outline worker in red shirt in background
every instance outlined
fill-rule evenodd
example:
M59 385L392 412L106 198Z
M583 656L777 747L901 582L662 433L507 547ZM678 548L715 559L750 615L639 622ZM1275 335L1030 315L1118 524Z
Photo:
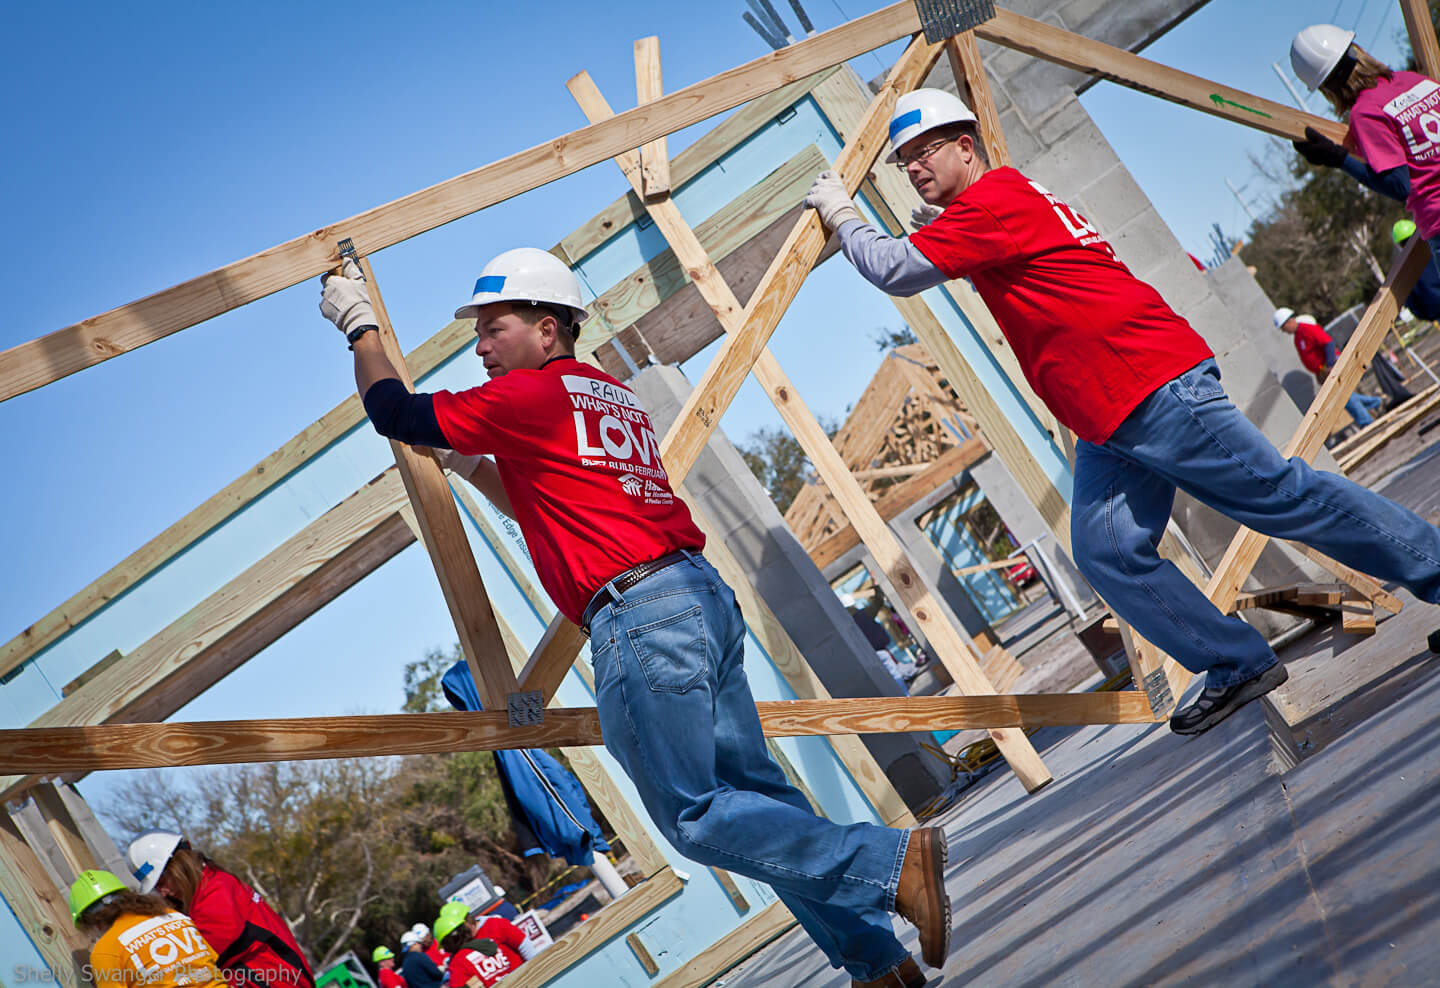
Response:
M219 968L232 985L264 984L274 988L314 988L315 980L308 963L287 924L255 890L196 850L177 832L156 829L141 834L127 847L127 860L143 893L157 892L188 916L219 956Z
M1303 366L1316 376L1317 382L1323 383L1337 359L1337 351L1333 340L1311 315L1296 315L1293 309L1282 307L1274 312L1274 323L1278 329L1293 336L1294 344ZM1383 405L1383 400L1357 391L1347 401L1346 408L1357 426L1364 427L1374 421L1370 412Z
M406 980L395 970L395 954L387 947L382 945L376 947L372 954L372 961L377 965L378 971L379 988L408 988Z
M1243 705L1284 683L1287 673L1259 631L1243 621L1220 613L1203 592L1156 552L1179 488L1260 533L1305 543L1368 574L1404 585L1423 601L1440 602L1440 531L1413 513L1338 475L1316 471L1301 459L1286 459L1228 399L1209 346L1150 286L1134 277L1087 218L1014 168L991 168L969 107L943 90L921 89L900 97L890 124L891 162L901 168L926 204L912 218L919 228L909 239L891 238L863 219L837 175L822 172L805 201L839 237L844 255L868 281L892 295L909 295L967 276L1000 324L1030 385L1062 423L1077 433L1071 530L1075 563L1117 614L1206 682L1196 701L1171 717L1172 731L1200 734Z
M522 965L534 953L523 931L502 917L490 916L482 922L469 917L467 908L463 903L449 902L443 907L435 925L435 930L442 944L452 956L447 985L451 988L479 988L492 985Z
M441 946L429 927L422 922L417 922L412 928L411 932L417 937L423 951L435 964L439 968L443 970L449 955Z

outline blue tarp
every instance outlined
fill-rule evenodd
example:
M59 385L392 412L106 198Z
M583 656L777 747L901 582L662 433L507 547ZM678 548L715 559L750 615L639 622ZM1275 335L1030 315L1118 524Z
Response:
M528 843L525 854L544 853L563 859L572 865L591 865L594 850L608 851L609 847L593 814L582 786L556 759L539 749L493 751L497 769L522 843ZM455 709L477 711L483 708L466 663L461 659L444 674L441 685L446 698Z

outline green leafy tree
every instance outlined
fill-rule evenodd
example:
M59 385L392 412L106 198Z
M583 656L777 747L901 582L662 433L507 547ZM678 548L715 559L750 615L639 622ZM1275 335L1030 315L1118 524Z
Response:
M813 467L800 443L788 431L763 427L751 433L749 440L737 447L747 466L764 487L783 516L802 488L814 478ZM821 416L820 423L827 436L834 437L840 425L829 417Z

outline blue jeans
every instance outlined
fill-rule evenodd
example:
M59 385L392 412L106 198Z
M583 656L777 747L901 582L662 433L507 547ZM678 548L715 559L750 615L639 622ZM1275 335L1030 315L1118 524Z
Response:
M1373 409L1378 409L1383 403L1383 399L1355 392L1347 401L1345 407L1357 426L1362 427L1369 425L1374 421L1370 413Z
M1156 552L1178 487L1220 512L1265 535L1302 542L1359 571L1403 585L1423 601L1440 602L1440 531L1412 512L1340 476L1316 470L1299 458L1286 459L1226 397L1214 360L1207 360L1157 389L1138 406L1103 445L1078 442L1072 515L1073 556L1080 570L1120 617L1194 673L1205 672L1208 687L1228 687L1253 677L1278 660L1262 635L1238 617L1222 615L1196 586Z
M746 627L732 592L706 560L698 555L657 572L622 594L607 587L613 602L599 609L590 626L598 709L606 746L634 783L651 818L674 847L687 858L768 883L831 962L859 980L877 980L910 956L894 935L890 918L909 832L865 823L842 825L819 818L770 757L742 663Z

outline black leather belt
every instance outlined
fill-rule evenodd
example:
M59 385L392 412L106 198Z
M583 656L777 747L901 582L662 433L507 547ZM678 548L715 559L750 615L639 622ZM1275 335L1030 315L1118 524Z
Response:
M658 558L635 566L612 579L593 596L582 616L581 628L588 637L591 621L601 608L615 599L610 589L622 594L652 575L677 563L684 561L699 553L677 550Z

